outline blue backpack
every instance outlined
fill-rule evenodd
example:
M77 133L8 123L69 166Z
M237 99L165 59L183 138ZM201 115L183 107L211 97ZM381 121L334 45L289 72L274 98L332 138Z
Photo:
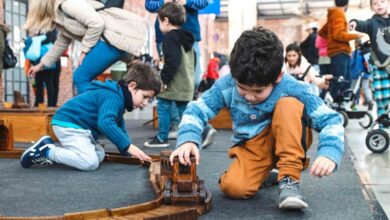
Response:
M53 47L53 43L51 42L47 42L49 43L42 44L42 42L46 40L46 35L36 35L38 36L28 37L24 40L25 46L23 49L24 54L26 59L30 60L30 61L33 65L37 65L40 61L43 56ZM51 70L56 68L56 64L51 65L53 66L47 67L45 66L44 70Z

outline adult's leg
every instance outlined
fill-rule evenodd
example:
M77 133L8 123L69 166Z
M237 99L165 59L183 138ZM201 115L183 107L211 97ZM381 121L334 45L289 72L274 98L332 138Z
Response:
M54 98L53 103L54 101L54 106L56 106L58 101L59 87L60 80L61 68L61 63L60 58L56 63L56 67L53 73L53 78L54 94Z
M81 94L85 92L90 82L94 79L110 66L120 59L126 52L122 51L111 45L110 45L103 41L98 41L98 43L88 52L83 60L81 65L76 69L73 76L73 80L77 90L77 94Z
M52 107L55 106L55 102L54 104L55 98L55 91L53 81L54 74L54 70L44 70L42 76L43 74L43 79L47 93L47 105Z
M44 75L43 71L40 71L36 73L35 78L36 95L35 99L34 106L38 106L39 104L44 102L43 92L44 90Z
M330 72L334 77L338 77L342 76L345 79L350 81L349 66L349 62L350 58L348 54L340 53L331 57ZM334 99L344 90L350 88L350 83L344 83L334 82L330 87L329 91L333 99Z

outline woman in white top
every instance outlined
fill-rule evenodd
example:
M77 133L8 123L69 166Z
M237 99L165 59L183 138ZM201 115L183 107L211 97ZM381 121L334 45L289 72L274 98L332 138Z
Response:
M297 43L293 43L286 46L285 64L283 68L284 72L292 75L298 80L306 82L312 85L313 92L318 95L319 93L318 88L323 89L327 89L329 86L329 80L333 77L330 75L325 75L321 78L318 73L302 55L301 49Z

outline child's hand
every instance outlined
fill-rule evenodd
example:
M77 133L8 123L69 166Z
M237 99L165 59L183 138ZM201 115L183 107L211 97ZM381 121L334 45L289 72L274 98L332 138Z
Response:
M184 165L191 165L190 156L190 155L194 155L196 160L196 165L200 164L199 163L199 151L196 145L192 142L186 142L178 148L173 152L171 153L170 158L171 165L173 165L173 161L174 157L178 156L179 162Z
M327 175L325 176L329 176L334 170L336 166L336 164L331 160L325 157L321 156L314 161L314 162L310 170L310 174L316 176L321 177Z
M134 156L140 160L142 164L145 161L151 161L152 159L141 150L137 147L136 146L131 144L128 150L128 154L129 153L133 156Z

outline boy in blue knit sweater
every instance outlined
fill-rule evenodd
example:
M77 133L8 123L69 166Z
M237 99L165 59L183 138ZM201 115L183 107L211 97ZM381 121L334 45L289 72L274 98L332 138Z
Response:
M319 97L310 92L310 86L297 81L291 75L282 73L283 59L283 45L274 33L262 27L257 27L252 30L243 32L235 44L230 57L231 75L227 75L216 81L212 88L205 92L199 100L191 102L184 113L180 126L177 142L177 149L171 154L170 161L177 155L180 163L187 165L191 164L189 156L194 155L198 165L200 160L199 149L202 129L209 119L214 118L223 107L228 108L232 117L234 134L232 138L234 145L228 152L229 157L234 159L227 171L220 178L219 185L222 192L228 197L236 199L247 199L254 196L273 168L279 168L278 180L279 184L279 208L286 209L302 209L308 207L299 190L302 169L309 167L306 152L312 142L311 127L319 132L318 155L311 167L310 171L312 175L320 177L330 175L340 164L344 148L344 131L339 114L327 107Z
M132 143L130 138L127 133L123 116L126 110L129 112L136 108L144 107L150 102L153 97L159 93L162 84L160 79L156 72L146 64L138 63L133 63L130 67L128 73L117 83L109 80L104 83L97 81L92 82L87 91L84 93L75 97L64 104L55 114L51 122L53 130L56 136L61 143L63 147L56 147L52 139L48 136L44 136L31 147L25 151L21 157L21 163L22 167L27 168L35 164L51 164L54 162L67 165L83 171L89 171L96 170L104 158L105 154L104 150L97 140L99 134L106 136L118 149L124 155L132 155L143 161L152 159Z

